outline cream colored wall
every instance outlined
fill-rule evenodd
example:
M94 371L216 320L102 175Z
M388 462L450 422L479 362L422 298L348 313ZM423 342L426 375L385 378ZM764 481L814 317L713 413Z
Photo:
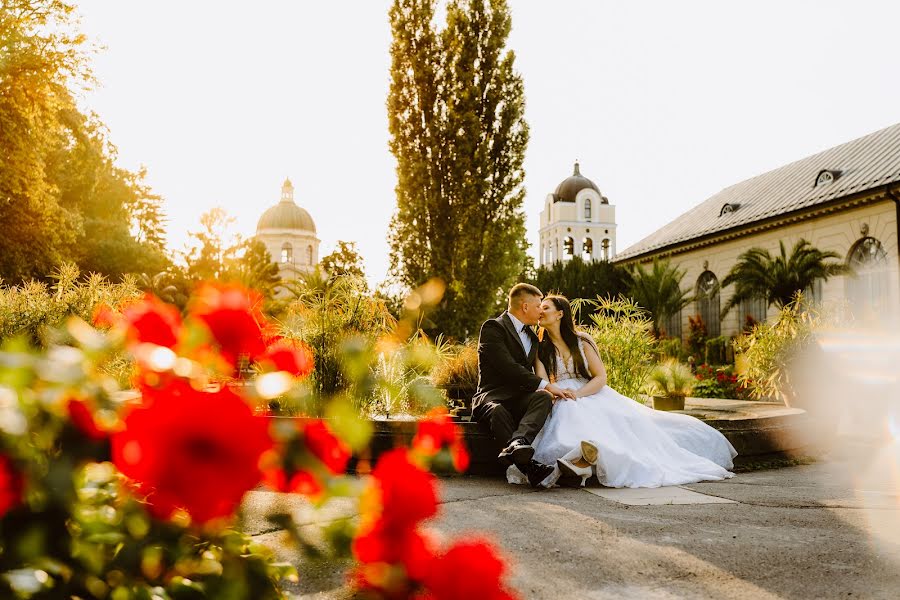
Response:
M256 237L264 243L272 259L279 267L279 274L283 280L295 279L298 272L311 272L319 262L319 239L311 232L301 232L291 229L268 229L257 233ZM281 253L282 245L286 242L290 243L292 247L293 264L281 263ZM307 259L307 250L308 246L313 248L311 263Z
M861 230L863 224L868 224L868 235L880 241L888 256L888 263L891 268L889 290L893 306L900 305L900 273L898 269L898 246L895 204L889 200L877 204L820 217L682 253L674 254L668 258L684 272L683 286L693 288L703 270L703 262L708 260L708 267L721 282L736 262L739 255L752 247L761 247L773 254L780 252L779 241L783 240L788 252L799 239L808 239L817 249L835 251L844 261L855 243L862 237ZM822 294L824 302L839 301L846 297L847 276L834 277L823 283ZM731 310L721 324L721 334L727 336L734 335L740 328L738 309ZM692 303L682 311L682 331L685 339L689 331L688 317L698 312L696 303ZM733 285L720 291L720 301L723 308L733 292ZM777 313L775 307L769 307L768 318Z

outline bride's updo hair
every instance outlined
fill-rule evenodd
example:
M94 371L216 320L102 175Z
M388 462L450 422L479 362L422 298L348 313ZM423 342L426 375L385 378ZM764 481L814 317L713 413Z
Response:
M572 356L574 362L575 374L590 380L591 376L579 347L579 337L586 337L586 334L579 332L575 325L571 304L565 296L553 294L545 296L544 300L550 301L556 309L564 312L560 321L560 329L561 335ZM557 350L546 331L541 330L539 338L538 356L547 370L550 382L556 381Z

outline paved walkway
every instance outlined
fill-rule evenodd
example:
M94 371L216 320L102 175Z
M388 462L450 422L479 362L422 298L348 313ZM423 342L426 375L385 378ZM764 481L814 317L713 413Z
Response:
M647 599L694 598L900 598L900 444L877 446L849 444L816 463L780 469L742 473L730 480L654 490L562 489L539 491L510 486L496 479L460 477L442 480L442 514L430 525L440 533L454 536L473 530L484 532L500 544L513 563L511 582L524 598L624 598ZM250 527L262 541L276 544L281 533L269 531L256 515L274 501L293 511L300 523L324 522L353 515L352 504L338 502L316 513L295 497L258 492L249 499ZM295 589L304 598L348 598L342 586L344 565L302 561L300 585ZM285 551L284 558L300 563L295 553Z

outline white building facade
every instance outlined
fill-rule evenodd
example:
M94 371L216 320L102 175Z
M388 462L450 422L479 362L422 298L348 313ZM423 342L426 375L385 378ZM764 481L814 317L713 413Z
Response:
M544 207L540 214L539 243L539 266L547 266L579 256L585 261L610 260L616 255L616 235L615 208L592 181L580 174L580 164L575 162L573 175L562 181L553 193L547 195Z

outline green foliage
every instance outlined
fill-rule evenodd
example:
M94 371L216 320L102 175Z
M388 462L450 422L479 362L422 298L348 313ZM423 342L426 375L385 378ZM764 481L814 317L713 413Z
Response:
M830 277L851 273L850 268L840 261L840 255L831 251L821 251L811 245L809 241L801 239L793 246L789 257L783 241L779 241L780 253L774 257L766 250L761 248L752 248L741 254L735 264L722 282L722 288L734 283L735 291L722 310L723 317L735 306L745 300L756 298L765 298L768 306L775 304L779 309L790 303L795 294L811 288L814 283L819 280L827 281ZM829 259L837 259L837 262L829 262Z
M91 51L84 35L78 31L73 4L62 0L13 0L0 4L0 180L0 221L5 235L0 236L0 275L13 284L44 276L63 261L74 261L80 268L116 277L128 272L165 269L167 260L163 252L163 220L160 197L152 194L144 182L144 172L132 173L114 166L116 152L97 116L81 114L73 96L93 82L88 60Z
M409 342L379 353L371 369L375 383L370 397L361 399L364 404L361 410L371 416L381 415L387 418L399 415L421 415L431 408L443 404L442 397L433 386L429 374L439 359L439 349L424 336L418 335Z
M506 0L451 0L446 3L446 25L439 30L435 14L436 0L395 0L389 14L393 37L391 47L391 82L388 100L390 148L397 161L397 211L392 219L389 235L392 271L404 285L414 288L436 278L447 284L444 298L430 317L436 330L460 340L476 331L520 272L527 246L524 215L523 161L529 134L524 117L524 84L514 69L514 54L504 48L512 25Z
M285 318L281 325L281 333L285 338L301 340L313 349L315 360L315 369L310 379L316 396L327 397L350 391L352 379L346 372L344 363L347 356L373 354L378 338L394 329L396 321L382 302L368 293L364 281L350 277L331 278L319 269L290 284L289 290L295 297L287 306ZM370 393L360 392L357 397L368 397ZM371 364L366 364L356 369L368 369Z
M357 279L364 280L365 276L363 260L356 248L356 242L338 241L336 249L331 253L327 255L320 260L320 266L329 276L334 277L350 276Z
M126 277L122 283L112 283L100 274L90 274L83 278L77 267L71 264L65 264L50 276L55 283L49 286L42 282L31 281L17 286L0 286L0 340L6 340L22 335L35 345L43 340L45 330L59 327L72 315L89 322L97 306L101 304L116 306L130 299L138 297L140 293L133 278Z
M579 298L614 297L625 294L627 290L628 273L624 269L606 261L596 261L586 262L578 255L569 260L539 267L530 278L523 272L522 280L535 285L545 293L560 293L571 300ZM579 314L579 323L584 324L589 322L592 307L584 307L587 309Z
M678 338L662 338L658 340L657 350L660 359L667 358L675 359L680 361L686 359L686 355L681 340Z
M597 298L596 300L585 300L581 299L573 301L573 310L580 312L585 306L594 308L595 312L591 316L591 324L586 330L596 342L606 369L608 385L623 395L636 399L642 391L653 368L656 351L657 341L652 332L652 322L645 311L630 299Z
M686 396L690 395L695 383L695 378L689 367L674 359L670 359L653 368L649 376L649 390L653 395L668 396Z
M681 284L685 272L672 265L668 260L662 261L655 259L649 271L645 269L643 265L637 265L631 273L631 279L628 286L628 293L635 302L649 312L653 321L654 334L658 336L662 333L662 327L672 316L677 314L695 298L686 289L682 289Z
M267 307L274 310L274 300L277 286L281 283L278 267L262 242L253 238L245 240L233 231L235 219L222 208L216 207L200 216L201 229L190 234L195 243L185 256L187 267L183 275L183 287L190 288L195 282L216 280L224 282L236 282L260 292L267 301Z
M782 307L777 320L755 325L750 333L736 339L734 345L736 351L743 353L748 365L746 371L738 376L740 381L751 389L752 396L756 398L772 398L782 396L790 392L788 378L788 368L792 359L810 344L816 331L828 323L828 316L821 313L819 309L809 304L799 291L792 301Z

